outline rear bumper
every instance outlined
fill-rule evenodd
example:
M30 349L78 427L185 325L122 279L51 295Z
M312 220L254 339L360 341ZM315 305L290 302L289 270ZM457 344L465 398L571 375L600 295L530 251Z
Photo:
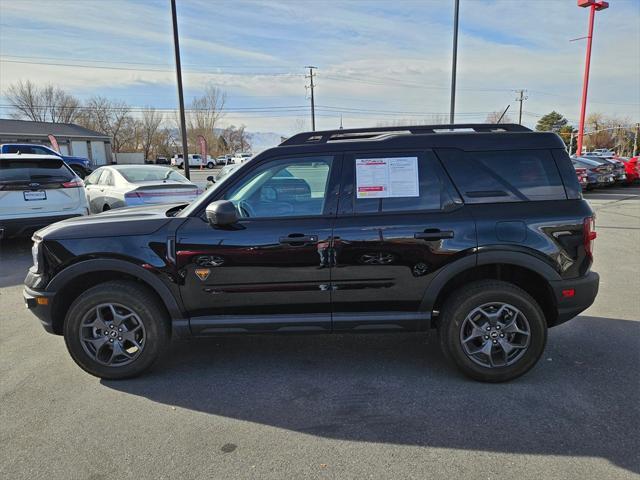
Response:
M0 219L0 239L14 237L29 236L38 230L54 223L60 221L70 218L77 217L82 215L78 213L77 213L58 216L32 217L12 219Z
M558 325L567 321L573 318L592 305L597 295L599 287L599 275L595 272L590 272L586 276L575 279L556 281L550 282L553 291L556 299L558 315L557 320L552 326Z
M53 326L52 303L55 293L49 292L37 291L25 286L23 290L23 296L26 308L30 310L40 321L45 330L50 333L55 334ZM46 304L44 304L44 299L46 299Z

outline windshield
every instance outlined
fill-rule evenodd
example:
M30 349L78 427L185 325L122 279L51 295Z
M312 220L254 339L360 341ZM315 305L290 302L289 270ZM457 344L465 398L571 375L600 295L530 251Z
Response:
M119 173L130 183L135 183L149 181L158 181L169 180L184 183L191 183L183 175L170 168L164 167L146 166L148 167L141 166L139 167L133 167L118 169Z

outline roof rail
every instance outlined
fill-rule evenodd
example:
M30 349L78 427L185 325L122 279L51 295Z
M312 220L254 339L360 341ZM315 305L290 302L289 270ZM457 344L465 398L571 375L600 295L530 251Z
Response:
M343 141L368 140L387 135L410 134L427 134L454 133L457 131L471 131L480 133L497 132L531 132L529 128L516 124L443 124L437 125L401 126L331 130L299 133L282 142L280 146L300 145L309 144L320 144L332 141Z

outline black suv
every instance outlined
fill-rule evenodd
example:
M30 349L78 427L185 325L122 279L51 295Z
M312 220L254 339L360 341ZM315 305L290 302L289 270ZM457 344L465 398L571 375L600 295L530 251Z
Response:
M105 378L125 378L141 373L153 363L172 336L199 336L244 333L274 333L421 332L437 327L442 350L465 374L482 381L498 382L512 379L532 369L544 350L548 328L569 320L591 305L598 291L599 276L591 271L594 214L581 195L581 189L563 143L556 134L534 132L517 125L473 124L322 131L298 134L252 159L190 204L127 208L59 222L34 234L33 264L25 280L24 298L49 332L63 335L72 358L87 372Z

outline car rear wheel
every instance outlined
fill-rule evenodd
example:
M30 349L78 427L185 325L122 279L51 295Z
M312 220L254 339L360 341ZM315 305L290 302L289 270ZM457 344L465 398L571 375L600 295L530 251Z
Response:
M149 290L131 281L110 281L91 288L79 296L70 307L64 325L64 336L67 347L74 361L87 372L98 377L108 379L121 379L136 376L148 369L155 361L168 342L170 335L168 318L155 297Z
M439 325L440 344L444 354L451 361L466 375L476 380L488 382L502 382L514 379L529 371L538 361L545 347L547 335L547 329L545 317L539 305L527 292L508 282L489 280L473 283L453 293L447 300L442 309Z
M214 163L212 162L208 162L206 166L207 166L208 169L213 169L214 167Z

